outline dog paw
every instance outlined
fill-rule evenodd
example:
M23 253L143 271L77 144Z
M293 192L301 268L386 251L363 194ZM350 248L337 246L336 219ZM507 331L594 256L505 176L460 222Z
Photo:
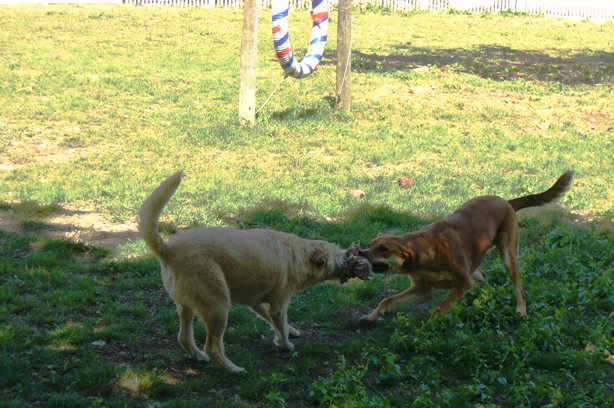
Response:
M232 369L228 371L231 371L233 373L245 373L246 371L245 369L241 367L236 366Z
M368 315L366 315L359 318L359 325L365 327L369 327L375 325L377 318L373 318Z
M275 346L276 346L283 350L290 351L294 351L294 345L293 343L289 341L283 342L278 338L276 337L274 340L274 342Z
M518 306L516 310L518 314L522 317L527 317L526 307Z
M472 275L475 280L481 283L482 282L484 282L486 274L485 274L484 270L480 267L479 267L474 271L473 271Z
M198 361L210 362L210 359L208 355L202 351L198 350L197 349L193 355L193 357Z
M290 326L289 329L289 337L294 338L300 337L302 333L297 329L294 329L296 328Z
M240 367L229 361L223 364L223 368L232 373L243 373L247 371L242 367Z

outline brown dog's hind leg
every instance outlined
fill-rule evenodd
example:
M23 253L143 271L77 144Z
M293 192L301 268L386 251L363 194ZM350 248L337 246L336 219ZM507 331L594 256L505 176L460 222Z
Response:
M194 357L199 361L204 361L209 362L209 357L202 351L198 349L194 341L193 328L193 319L194 315L192 309L177 302L176 305L179 317L179 324L180 324L178 336L178 341L182 348L193 357Z
M431 299L432 295L432 288L429 286L415 285L410 288L393 296L383 299L376 308L370 313L362 317L361 316L361 321L365 323L374 322L381 315L392 308L398 307L404 304L419 304L424 303Z
M527 305L525 292L522 286L522 282L519 269L518 262L518 254L512 255L505 255L503 256L506 267L509 275L515 286L517 299L517 307L516 311L522 316L528 315L526 311Z
M503 245L499 247L500 254L510 278L514 284L516 291L517 303L517 307L516 311L522 316L526 316L526 310L527 306L526 301L526 296L522 284L522 280L520 274L518 261L519 255L518 239L511 245Z
M517 299L517 312L522 316L526 316L526 298L521 279L518 260L519 258L519 227L515 221L512 223L508 223L504 226L500 230L496 245L500 253L501 258L506 268L507 272L515 287Z

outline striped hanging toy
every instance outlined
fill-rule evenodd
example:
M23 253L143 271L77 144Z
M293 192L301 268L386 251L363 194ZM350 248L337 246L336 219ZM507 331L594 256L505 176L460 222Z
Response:
M311 35L311 39L307 53L303 59L299 62L294 56L290 43L290 39L288 29L288 21L289 7L288 0L272 0L272 29L275 51L279 62L286 75L299 79L303 78L314 72L322 57L327 39L328 23L328 9L327 0L312 0L312 8L311 17L313 21Z

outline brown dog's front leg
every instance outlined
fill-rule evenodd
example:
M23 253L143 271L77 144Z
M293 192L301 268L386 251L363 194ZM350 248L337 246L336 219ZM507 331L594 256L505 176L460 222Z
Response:
M361 321L365 323L374 322L380 315L393 308L406 304L419 304L427 302L431 298L432 294L431 287L421 286L416 286L416 285L404 291L390 297L386 298L379 303L378 307L368 314L362 317L361 316Z
M449 311L452 303L458 300L471 288L472 284L470 280L458 286L452 288L449 294L440 305L433 314L433 318L443 314Z

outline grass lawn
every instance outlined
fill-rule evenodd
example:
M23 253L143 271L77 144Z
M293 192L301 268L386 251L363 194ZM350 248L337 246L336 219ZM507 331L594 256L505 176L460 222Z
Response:
M614 24L520 16L419 14L409 16L354 13L352 113L340 114L334 110L336 16L333 12L328 47L320 71L302 81L287 79L260 112L255 128L238 127L239 60L242 11L106 6L35 6L0 6L0 406L293 407L505 406L614 407L614 336L612 323L614 294ZM327 283L295 295L288 317L303 333L292 354L276 350L268 327L243 307L233 308L225 338L227 355L248 373L231 376L214 365L194 362L176 344L178 324L175 308L162 287L157 264L135 233L136 212L144 199L164 178L182 167L187 177L164 213L162 226L166 235L193 225L272 228L347 246L356 239L367 242L379 232L399 233L414 230L478 195L495 194L510 198L542 191L568 168L577 171L571 191L556 205L521 215L521 269L528 297L529 317L516 316L514 291L495 252L485 258L486 282L476 287L448 314L436 320L427 319L444 292L426 307L401 309L367 329L357 324L357 317L376 306L382 298L409 286L407 276L377 276L369 282ZM283 72L273 58L269 10L259 15L258 108L281 82ZM292 43L301 55L310 37L307 11L290 12ZM400 190L398 177L413 177L415 185ZM197 323L196 340L202 345L206 331ZM361 199L350 194L355 188L365 191Z

